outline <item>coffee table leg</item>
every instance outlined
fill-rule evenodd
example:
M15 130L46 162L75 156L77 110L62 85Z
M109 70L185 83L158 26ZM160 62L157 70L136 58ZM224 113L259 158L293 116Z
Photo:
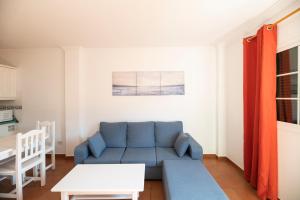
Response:
M132 195L132 200L138 200L139 193L138 192L134 192Z
M69 196L68 193L65 192L61 192L61 200L69 200Z

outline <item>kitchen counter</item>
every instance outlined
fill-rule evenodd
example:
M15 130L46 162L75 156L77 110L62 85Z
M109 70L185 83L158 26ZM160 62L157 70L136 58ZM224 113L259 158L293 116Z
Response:
M19 122L17 121L19 120L14 119L10 121L0 122L0 125L4 125L14 123L14 124Z

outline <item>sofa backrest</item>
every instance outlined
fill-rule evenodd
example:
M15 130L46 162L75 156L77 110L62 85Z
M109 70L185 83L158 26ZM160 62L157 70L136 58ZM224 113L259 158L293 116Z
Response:
M102 135L107 147L117 148L118 147L126 147L127 145L127 123L125 122L112 122L114 123L106 122L101 122L100 125L100 132Z
M155 134L156 146L159 147L174 147L174 143L175 143L177 136L183 132L183 126L181 121L175 121L173 122L156 122L155 125Z
M173 147L177 137L183 132L183 126L181 121L167 122L150 122L101 122L100 125L100 132L102 135L107 147L117 148L120 147L130 147L134 148L145 147L167 147L169 148Z
M155 147L155 141L154 126L154 122L128 122L127 125L127 147Z

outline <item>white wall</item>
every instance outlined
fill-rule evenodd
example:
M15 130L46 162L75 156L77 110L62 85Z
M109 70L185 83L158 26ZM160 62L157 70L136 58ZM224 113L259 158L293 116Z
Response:
M30 49L16 50L2 49L0 52L0 62L17 67L17 102L4 101L5 104L13 104L22 105L23 109L16 112L17 116L20 121L19 127L22 132L35 128L36 120L56 120L57 146L57 153L65 153L65 147L64 142L65 137L64 130L64 54L62 50L58 49Z
M225 52L226 48L224 43L221 43L216 46L217 66L217 79L216 83L217 103L216 105L217 109L217 116L216 133L217 137L216 138L216 152L217 156L222 157L226 156L226 105L226 101L225 97L226 93L224 85L225 85L225 81L226 75L225 76L226 68L225 58L226 58Z
M52 119L56 121L57 125L58 140L63 140L57 142L58 152L72 155L74 146L97 130L100 121L132 121L161 120L165 121L176 120L182 120L184 124L184 130L190 133L203 145L205 153L216 153L216 52L214 47L209 46L185 48L175 47L140 48L85 48L43 49L0 50L0 60L6 64L10 64L18 68L18 100L14 104L21 104L23 108L20 114L21 121L20 126L21 130L25 131L34 127L36 120ZM185 72L185 88L186 94L182 96L112 96L112 71L142 71L158 71L180 70Z
M89 135L99 128L99 121L135 121L158 120L168 121L173 120L182 120L184 125L184 130L190 133L203 145L205 153L216 153L216 132L215 128L216 118L216 65L215 48L208 46L196 48L115 48L92 49L94 48L83 49L83 57L84 63L81 70L80 77L80 99L81 109L80 113L82 133ZM185 72L185 96L112 96L112 72L115 71L164 71L181 70Z
M225 63L226 67L225 74L226 97L225 101L226 103L225 107L226 113L226 153L227 157L243 169L243 55L242 40L238 39L235 43L231 43L226 49L225 58Z
M226 66L224 90L226 94L224 100L226 104L225 108L226 112L226 145L227 157L237 164L239 167L243 168L243 55L242 38L249 35L249 33L254 33L258 29L253 27L261 26L261 23L250 22L240 27L245 32L233 36L229 36L226 48L225 59ZM300 167L300 147L299 143L300 135L300 125L295 126L283 123L278 123L278 140L279 162L279 195L280 199L284 199L295 200L300 199L300 175L299 171ZM291 17L278 25L278 51L280 51L300 44L300 15L298 14ZM300 2L296 2L285 8L281 8L279 13L270 17L263 17L259 20L266 23L273 22L296 8L300 6Z
M80 77L80 69L82 57L81 48L71 47L64 47L65 57L65 125L66 145L65 152L67 156L73 155L74 149L84 138L81 137L81 132L80 109L81 105L80 102L79 91L81 86Z

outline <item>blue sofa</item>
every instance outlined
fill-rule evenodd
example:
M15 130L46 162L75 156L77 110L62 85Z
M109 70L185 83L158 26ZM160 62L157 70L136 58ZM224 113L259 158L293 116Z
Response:
M94 157L91 152L88 141L86 141L76 147L74 152L75 164L97 164L132 163L145 163L146 167L145 172L145 179L163 179L165 189L166 199L171 200L227 200L228 198L209 173L204 166L202 161L203 155L202 147L188 134L188 148L185 154L181 157L178 156L174 148L175 142L178 136L183 133L183 126L181 121L175 122L121 122L113 123L101 122L99 130L106 146L99 157Z
M145 172L145 179L162 179L162 162L165 160L202 160L202 147L191 137L189 149L183 157L178 156L174 148L175 141L179 134L183 134L183 126L181 121L176 121L174 122L114 122L116 123L101 122L99 132L101 133L106 145L106 147L101 156L97 158L92 155L88 146L88 142L86 141L76 147L74 153L75 164L106 164L129 163L145 163L146 167Z

